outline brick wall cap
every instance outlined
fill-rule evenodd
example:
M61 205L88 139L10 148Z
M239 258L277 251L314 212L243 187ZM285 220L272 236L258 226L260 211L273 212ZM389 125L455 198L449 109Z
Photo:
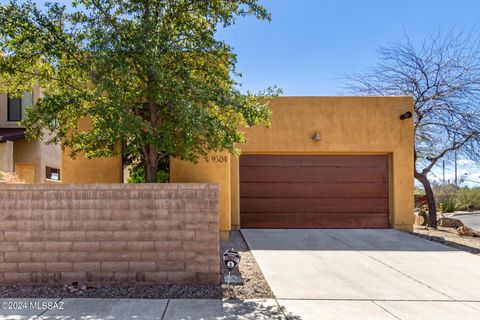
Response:
M174 189L187 190L204 190L208 189L217 190L219 189L219 183L140 183L136 184L120 183L112 183L108 184L0 184L0 191L9 190L31 191L46 190L44 191L63 190L119 190L170 190Z

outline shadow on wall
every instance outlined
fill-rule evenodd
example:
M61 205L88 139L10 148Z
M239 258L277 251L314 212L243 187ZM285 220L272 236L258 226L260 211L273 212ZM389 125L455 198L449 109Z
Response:
M457 249L429 241L404 232L390 229L242 229L241 231L247 243L251 250L311 250L340 251L360 250L365 251L416 251L423 252L432 251L436 252L443 251L456 251Z

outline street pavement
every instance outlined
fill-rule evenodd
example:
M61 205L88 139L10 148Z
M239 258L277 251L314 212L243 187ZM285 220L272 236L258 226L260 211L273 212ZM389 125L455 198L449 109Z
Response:
M472 213L458 214L454 214L453 217L460 220L466 225L471 228L478 230L480 230L480 212L476 213Z

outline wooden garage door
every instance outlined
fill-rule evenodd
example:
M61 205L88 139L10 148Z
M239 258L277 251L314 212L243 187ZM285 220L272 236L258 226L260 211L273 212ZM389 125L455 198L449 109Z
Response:
M388 156L384 155L352 156L271 155L245 155L240 157L240 194L241 228L389 228Z

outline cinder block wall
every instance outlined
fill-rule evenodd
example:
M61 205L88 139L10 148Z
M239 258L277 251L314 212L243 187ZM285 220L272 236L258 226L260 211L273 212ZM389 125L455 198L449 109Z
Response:
M64 283L79 281L91 283L139 284L164 283L219 283L219 244L218 184L150 184L16 185L0 184L0 282L24 284Z

